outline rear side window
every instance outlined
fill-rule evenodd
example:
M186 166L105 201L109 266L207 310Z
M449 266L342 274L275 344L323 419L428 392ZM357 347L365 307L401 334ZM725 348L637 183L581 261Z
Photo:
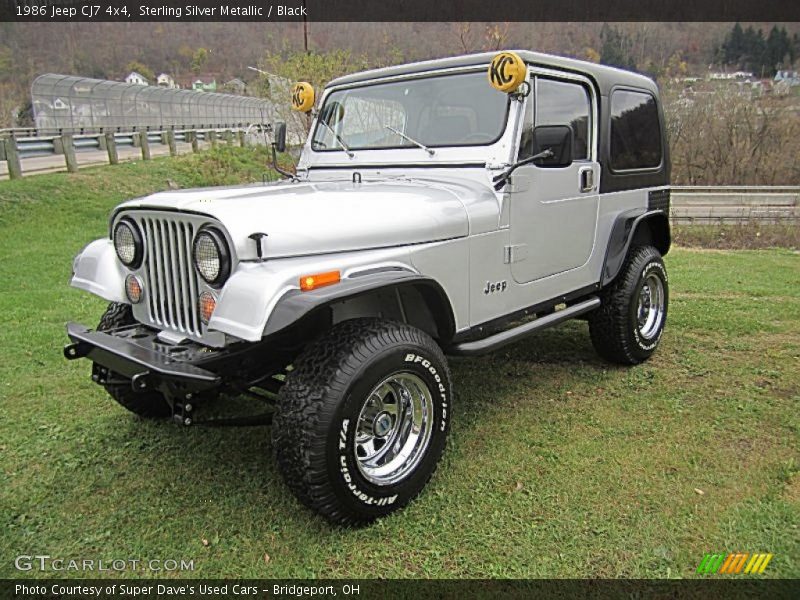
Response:
M611 98L610 161L612 170L619 171L659 167L662 159L662 143L660 125L655 98L651 94L626 90L615 90Z

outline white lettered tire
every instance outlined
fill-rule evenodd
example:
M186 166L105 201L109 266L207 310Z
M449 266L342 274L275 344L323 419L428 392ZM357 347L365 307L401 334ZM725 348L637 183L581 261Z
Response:
M422 331L404 324L375 319L356 319L338 324L320 340L308 347L296 361L280 394L272 429L273 449L278 466L287 484L303 503L335 523L346 524L365 523L399 509L416 497L432 476L445 447L451 414L452 386L449 371L443 354L433 339Z
M589 316L589 326L592 343L600 356L611 362L631 365L640 363L650 358L660 343L666 322L669 296L668 275L661 256L657 249L651 246L632 247L616 280L601 293L602 306Z

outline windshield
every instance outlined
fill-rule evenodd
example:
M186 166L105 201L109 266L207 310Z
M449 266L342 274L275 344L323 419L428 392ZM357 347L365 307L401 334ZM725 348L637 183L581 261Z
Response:
M335 91L329 94L320 112L319 121L324 120L328 127L318 122L310 144L315 151L333 151L424 147L433 148L447 146L486 145L496 142L503 133L508 110L508 96L489 86L484 71L436 76L388 83L375 84Z

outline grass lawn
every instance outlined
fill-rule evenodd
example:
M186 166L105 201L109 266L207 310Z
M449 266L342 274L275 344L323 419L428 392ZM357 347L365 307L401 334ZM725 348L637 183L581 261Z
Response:
M283 485L272 461L268 428L179 428L168 423L142 421L117 406L89 379L90 363L62 359L67 320L95 324L105 303L68 286L72 257L84 244L106 233L108 211L122 199L168 187L167 180L182 186L260 179L265 157L225 148L202 155L39 176L0 184L0 340L7 353L0 363L0 577L25 576L14 569L13 558L21 554L74 558L194 559L194 577L692 577L705 552L774 552L765 576L800 577L800 454L798 450L800 382L800 254L786 250L733 251L675 250L666 258L672 289L669 320L662 347L649 363L635 368L617 368L601 362L592 351L585 322L575 322L543 333L487 358L452 361L456 400L449 446L438 472L420 498L398 514L363 529L336 529L300 506Z

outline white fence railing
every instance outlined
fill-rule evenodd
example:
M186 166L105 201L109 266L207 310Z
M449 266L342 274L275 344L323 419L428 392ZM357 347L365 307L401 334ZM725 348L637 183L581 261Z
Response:
M751 222L768 223L788 223L800 225L800 186L673 186L671 194L671 221L677 224L742 224Z
M21 136L17 130L14 135L0 135L0 161L5 161L9 178L14 179L23 176L23 159L51 155L62 155L65 168L72 173L78 170L77 154L89 151L106 151L109 164L115 164L119 161L118 149L126 146L138 149L143 160L150 160L150 144L157 144L167 146L171 155L177 155L177 144L181 142L191 144L193 152L200 150L199 142L205 142L213 146L218 142L232 144L236 142L242 146L249 142L260 143L260 136L272 131L271 125L252 124L246 127L193 129L189 130L179 130L116 132L81 134L66 133L58 136Z

